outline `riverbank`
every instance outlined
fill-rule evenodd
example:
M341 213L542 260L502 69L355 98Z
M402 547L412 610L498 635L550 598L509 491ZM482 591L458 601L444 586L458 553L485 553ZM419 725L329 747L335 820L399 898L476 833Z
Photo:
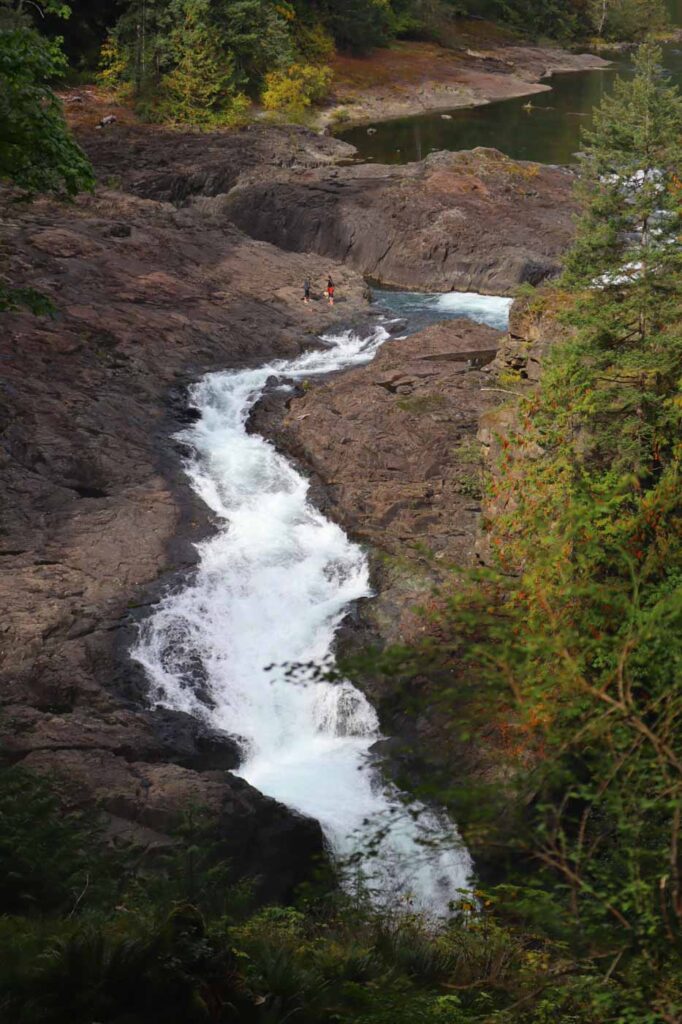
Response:
M552 75L609 68L611 61L594 53L574 53L550 43L539 45L524 44L515 37L485 24L485 32L472 35L468 29L457 36L458 44L451 48L429 42L399 41L362 57L337 52L331 59L332 83L330 96L322 106L311 108L306 114L306 126L312 130L337 132L354 127L426 113L480 106L495 102L550 91ZM92 84L60 91L69 123L76 131L93 129L105 117L115 117L118 127L141 124L130 102L99 86ZM254 104L249 115L255 123L267 123L268 117ZM148 124L145 129L149 134L160 129Z
M508 41L488 41L484 38L471 46L451 49L425 42L400 42L385 50L378 50L368 57L335 56L332 64L334 73L331 105L316 114L314 124L318 127L330 126L337 130L434 111L444 111L487 104L497 101L549 91L552 85L544 80L558 73L607 68L611 61L590 53L572 53L557 47L524 45Z

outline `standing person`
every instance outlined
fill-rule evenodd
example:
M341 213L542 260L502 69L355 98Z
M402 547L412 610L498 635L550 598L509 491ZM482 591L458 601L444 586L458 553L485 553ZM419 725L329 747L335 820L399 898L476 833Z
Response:
M330 273L328 276L327 289L327 293L330 307L334 305L334 294L335 288L333 280Z
M303 283L303 298L305 304L309 304L310 300L310 281L306 278Z

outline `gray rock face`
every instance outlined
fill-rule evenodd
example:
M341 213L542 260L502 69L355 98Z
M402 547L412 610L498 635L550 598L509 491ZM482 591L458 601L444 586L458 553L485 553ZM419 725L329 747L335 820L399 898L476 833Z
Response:
M80 132L79 139L95 165L101 180L115 179L126 192L142 197L179 204L194 196L217 196L227 193L246 174L267 177L277 172L290 170L298 174L319 167L331 167L341 160L350 160L355 152L354 147L330 136L322 135L291 125L282 128L251 125L238 131L214 133L179 133L134 126L119 127L115 137L92 131Z
M176 137L159 131L151 139L132 127L115 143L96 132L82 139L97 164L120 177L126 188L137 195L184 205L203 206L220 223L232 221L248 235L290 252L309 253L340 261L377 282L397 287L439 291L473 290L489 294L510 294L522 282L535 284L558 273L563 253L573 237L576 203L572 196L573 173L566 169L512 160L493 149L432 153L422 162L399 166L349 163L354 147L335 139L296 128L270 129L254 126L249 131L214 136Z
M341 260L377 282L396 287L438 291L473 290L489 294L510 294L522 282L534 284L559 273L562 253L571 241L576 206L571 194L573 175L562 168L515 162L495 150L479 149L470 152L433 154L421 163L395 167L364 165L330 169L320 168L294 175L283 171L265 181L245 175L230 193L224 211L246 234L294 252L310 251Z

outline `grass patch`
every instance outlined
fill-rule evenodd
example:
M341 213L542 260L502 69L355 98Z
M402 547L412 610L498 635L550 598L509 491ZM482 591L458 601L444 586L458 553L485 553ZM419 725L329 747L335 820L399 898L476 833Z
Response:
M397 404L398 408L402 411L419 415L439 411L443 409L447 404L447 400L443 394L434 393L434 394L421 395L413 397L408 397L398 400Z

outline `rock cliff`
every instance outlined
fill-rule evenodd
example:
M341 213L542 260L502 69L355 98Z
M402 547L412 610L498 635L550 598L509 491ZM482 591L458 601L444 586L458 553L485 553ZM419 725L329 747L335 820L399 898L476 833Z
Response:
M394 166L352 163L353 147L336 139L294 128L280 129L253 126L237 133L186 137L127 125L114 136L87 131L81 139L105 180L138 196L190 207L198 205L218 223L234 223L246 234L290 252L309 253L341 262L377 282L397 287L435 291L472 290L490 294L510 294L521 282L537 283L559 272L562 254L573 236L576 205L571 192L575 175L567 169L513 161L494 149L432 154L420 163Z

